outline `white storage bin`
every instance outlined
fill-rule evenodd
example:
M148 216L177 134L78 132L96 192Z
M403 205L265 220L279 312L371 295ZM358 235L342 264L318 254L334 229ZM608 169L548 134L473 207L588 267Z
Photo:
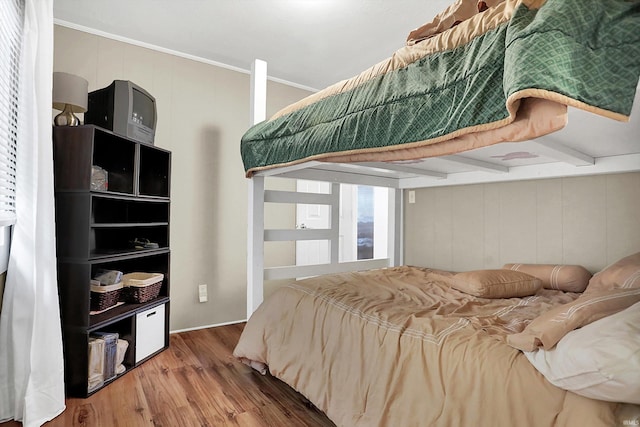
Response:
M136 315L135 361L136 364L165 346L165 333L166 329L165 314L165 305L163 304L141 312Z

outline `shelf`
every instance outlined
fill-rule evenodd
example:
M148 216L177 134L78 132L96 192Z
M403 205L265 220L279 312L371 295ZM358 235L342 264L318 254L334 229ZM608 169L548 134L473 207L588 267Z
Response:
M157 249L151 249L122 252L122 253L105 254L98 256L92 256L88 258L58 257L58 263L75 264L99 264L111 262L123 261L147 257L150 255L169 254L171 250L168 248L161 248Z
M134 198L138 197L132 194L133 193L129 193L107 190L88 190L93 194L102 196L106 197L119 198L123 199L126 198ZM80 190L81 191L87 191L85 190ZM79 191L79 190L75 190L75 191Z
M168 200L170 195L171 152L156 146L138 142L93 125L84 125L71 128L62 126L54 127L54 141L55 188L57 192L74 191L91 191L95 194L129 196L137 196ZM107 190L91 190L92 166L97 166L107 171Z
M137 195L126 193L122 193L111 191L80 189L60 189L55 192L61 194L87 193L93 195L94 197L98 197L106 199L129 200L133 201L157 203L170 203L170 198L166 196Z
M67 396L86 397L98 391L169 345L170 277L170 201L169 197L171 156L169 151L150 145L146 145L92 125L72 127L54 127L54 174L58 291L63 329L65 361L65 384ZM90 282L100 269L120 271L125 274L137 272L162 273L164 277L156 299L140 304L124 303L94 315L90 314L91 291ZM123 361L126 370L94 390L88 392L89 350L89 336L97 332L117 333L119 338L130 343ZM107 172L107 190L92 190L92 166L98 166ZM136 239L148 239L161 247L153 249L134 249L131 243ZM155 314L158 305L164 315L145 322L146 318ZM151 336L153 346L147 346ZM140 349L136 344L140 338Z
M104 197L96 195L92 195L91 200L91 208L92 224L99 224L147 225L155 223L168 224L169 220L169 210L170 206L168 201L163 201L144 198L124 198Z
M135 174L135 152L137 144L132 141L118 137L114 135L101 132L95 132L92 165L98 166L108 172L108 191L113 192L129 194L134 194Z
M127 226L117 227L90 227L89 234L89 257L94 258L132 253L169 247L169 231L167 225L160 225L150 226L145 224L140 226L132 227ZM147 239L151 242L155 242L160 247L155 249L134 249L131 243L137 239Z
M135 271L148 270L152 272L165 274L165 278L167 277L169 257L170 252L169 248L162 248L158 249L144 249L134 252L128 252L124 254L106 256L98 258L92 258L88 260L89 264L96 268L103 268L109 270L116 270L128 273Z
M150 223L93 223L89 225L93 228L120 228L141 227L149 227L168 226L168 222L158 222L156 223L152 222Z
M160 197L169 197L169 173L171 165L170 162L170 153L167 151L159 150L149 146L139 145L139 152L140 160L139 179L138 194L141 195Z
M90 333L106 327L123 319L135 315L136 313L155 306L165 303L169 301L169 297L162 296L148 302L139 304L126 303L122 305L113 308L102 313L90 316L90 324L87 332Z
M169 253L169 247L162 247L157 249L149 249L133 250L129 249L120 251L116 250L108 252L99 252L91 253L89 260L91 262L108 262L143 257L154 254Z

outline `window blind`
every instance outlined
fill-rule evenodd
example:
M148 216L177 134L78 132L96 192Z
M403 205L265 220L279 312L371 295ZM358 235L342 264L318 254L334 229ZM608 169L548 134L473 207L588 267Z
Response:
M19 73L24 7L24 0L1 0L0 5L0 50L0 225L9 225L15 223L16 159L18 124Z

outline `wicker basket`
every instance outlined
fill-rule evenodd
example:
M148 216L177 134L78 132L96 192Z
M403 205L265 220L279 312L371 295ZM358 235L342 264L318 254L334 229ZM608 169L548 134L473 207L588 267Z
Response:
M143 303L157 298L161 289L164 275L160 273L145 273L138 272L123 275L123 282L124 286L123 291L123 296L125 301L131 303Z
M90 311L101 311L111 307L117 304L123 290L123 283L121 282L115 284L106 286L91 284Z

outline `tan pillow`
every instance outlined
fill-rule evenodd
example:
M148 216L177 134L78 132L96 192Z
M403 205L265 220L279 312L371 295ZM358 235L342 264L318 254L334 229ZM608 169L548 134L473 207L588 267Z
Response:
M621 259L595 274L591 279L587 288L586 292L595 292L608 289L615 289L619 288L623 289L640 288L640 252L639 252Z
M536 293L541 288L541 280L525 273L502 269L497 270L478 270L458 273L454 275L448 281L453 288L465 293L484 298L505 298L529 296Z
M569 332L604 317L621 311L640 301L640 289L614 289L597 292L584 293L572 302L554 308L537 317L520 333L507 336L507 343L513 347L526 351L532 351L540 347L548 350L555 346L561 338Z
M564 265L542 264L505 264L502 268L527 273L542 280L542 286L547 289L561 290L567 292L583 292L589 283L592 276L590 272L580 265Z

